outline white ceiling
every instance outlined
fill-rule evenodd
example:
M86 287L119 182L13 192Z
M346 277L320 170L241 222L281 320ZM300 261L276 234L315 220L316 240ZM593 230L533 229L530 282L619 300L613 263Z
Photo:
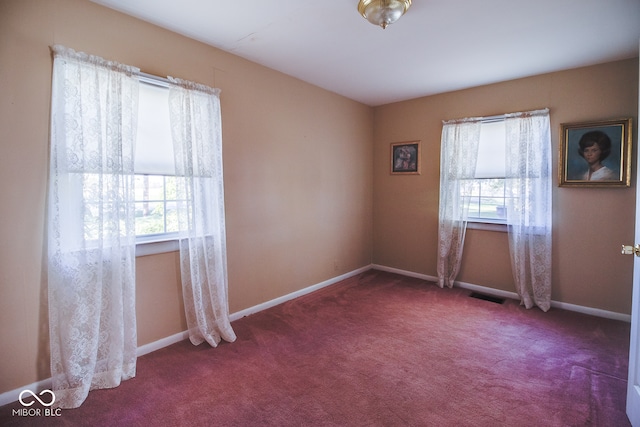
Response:
M406 15L385 30L369 23L356 12L358 0L91 0L98 3L195 39L371 106L539 74L638 56L640 36L640 0L415 0Z

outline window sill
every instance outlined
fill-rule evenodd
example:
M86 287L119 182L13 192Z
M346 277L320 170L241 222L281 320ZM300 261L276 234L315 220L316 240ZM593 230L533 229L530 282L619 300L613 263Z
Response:
M136 257L145 256L163 253L174 252L179 250L179 244L177 238L176 239L144 242L144 241L136 243Z
M507 232L507 225L503 223L478 222L475 221L467 221L467 229L472 229L488 231Z

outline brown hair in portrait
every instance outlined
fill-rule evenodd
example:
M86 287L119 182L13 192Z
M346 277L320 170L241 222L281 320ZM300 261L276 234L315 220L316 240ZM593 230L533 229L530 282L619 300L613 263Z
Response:
M601 131L596 130L585 133L580 139L579 142L579 148L578 152L581 157L585 158L584 152L586 148L598 144L601 151L599 160L601 161L605 159L610 155L611 151L611 141L608 135Z

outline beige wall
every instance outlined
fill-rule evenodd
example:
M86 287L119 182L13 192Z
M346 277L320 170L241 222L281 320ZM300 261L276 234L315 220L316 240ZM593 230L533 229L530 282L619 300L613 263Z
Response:
M83 0L4 0L0 2L0 195L0 237L0 393L49 377L45 275L45 211L48 167L48 141L51 65L50 45L57 43L141 68L145 72L163 76L170 75L221 88L228 248L230 310L236 312L370 264L372 241L372 171L373 109L205 45ZM141 257L137 261L137 300L138 344L142 345L186 330L182 306L177 252Z
M554 154L554 167L557 171L559 128L562 123L629 117L633 117L635 127L638 110L638 58L629 60L538 76L382 106L375 109L374 196L374 263L436 277L440 139L443 120L530 110L548 107L550 111ZM635 189L559 188L555 179L553 194L553 300L630 315L633 258L619 255L621 243L632 242L634 233ZM465 282L514 292L506 233L475 230L468 230L459 280ZM422 140L422 174L418 176L390 176L390 142ZM635 188L635 163L633 179Z

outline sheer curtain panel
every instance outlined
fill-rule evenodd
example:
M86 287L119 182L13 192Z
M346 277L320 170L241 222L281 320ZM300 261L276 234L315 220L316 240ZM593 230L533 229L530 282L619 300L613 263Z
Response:
M53 387L57 406L64 408L79 407L91 389L116 387L124 380L134 377L136 372L135 271L135 241L133 191L133 169L138 90L137 69L105 60L57 45L52 48L54 58L52 88L50 168L48 219L48 276L51 365Z
M175 167L178 185L178 220L180 232L180 261L184 303L190 340L195 346L205 341L215 348L222 339L229 342L235 341L236 337L229 320L224 193L223 178L221 120L219 90L179 79L169 78L172 83L169 94L170 116L175 157Z
M512 269L517 292L526 308L537 306L545 312L550 308L551 294L552 199L551 195L552 185L551 147L549 109L507 115L505 119L506 137L506 174L507 218Z
M479 121L469 120L443 122L441 146L440 198L439 205L438 250L437 266L438 282L439 287L452 287L460 267L466 230L468 210L473 187L472 180L475 176L475 172L481 125Z

